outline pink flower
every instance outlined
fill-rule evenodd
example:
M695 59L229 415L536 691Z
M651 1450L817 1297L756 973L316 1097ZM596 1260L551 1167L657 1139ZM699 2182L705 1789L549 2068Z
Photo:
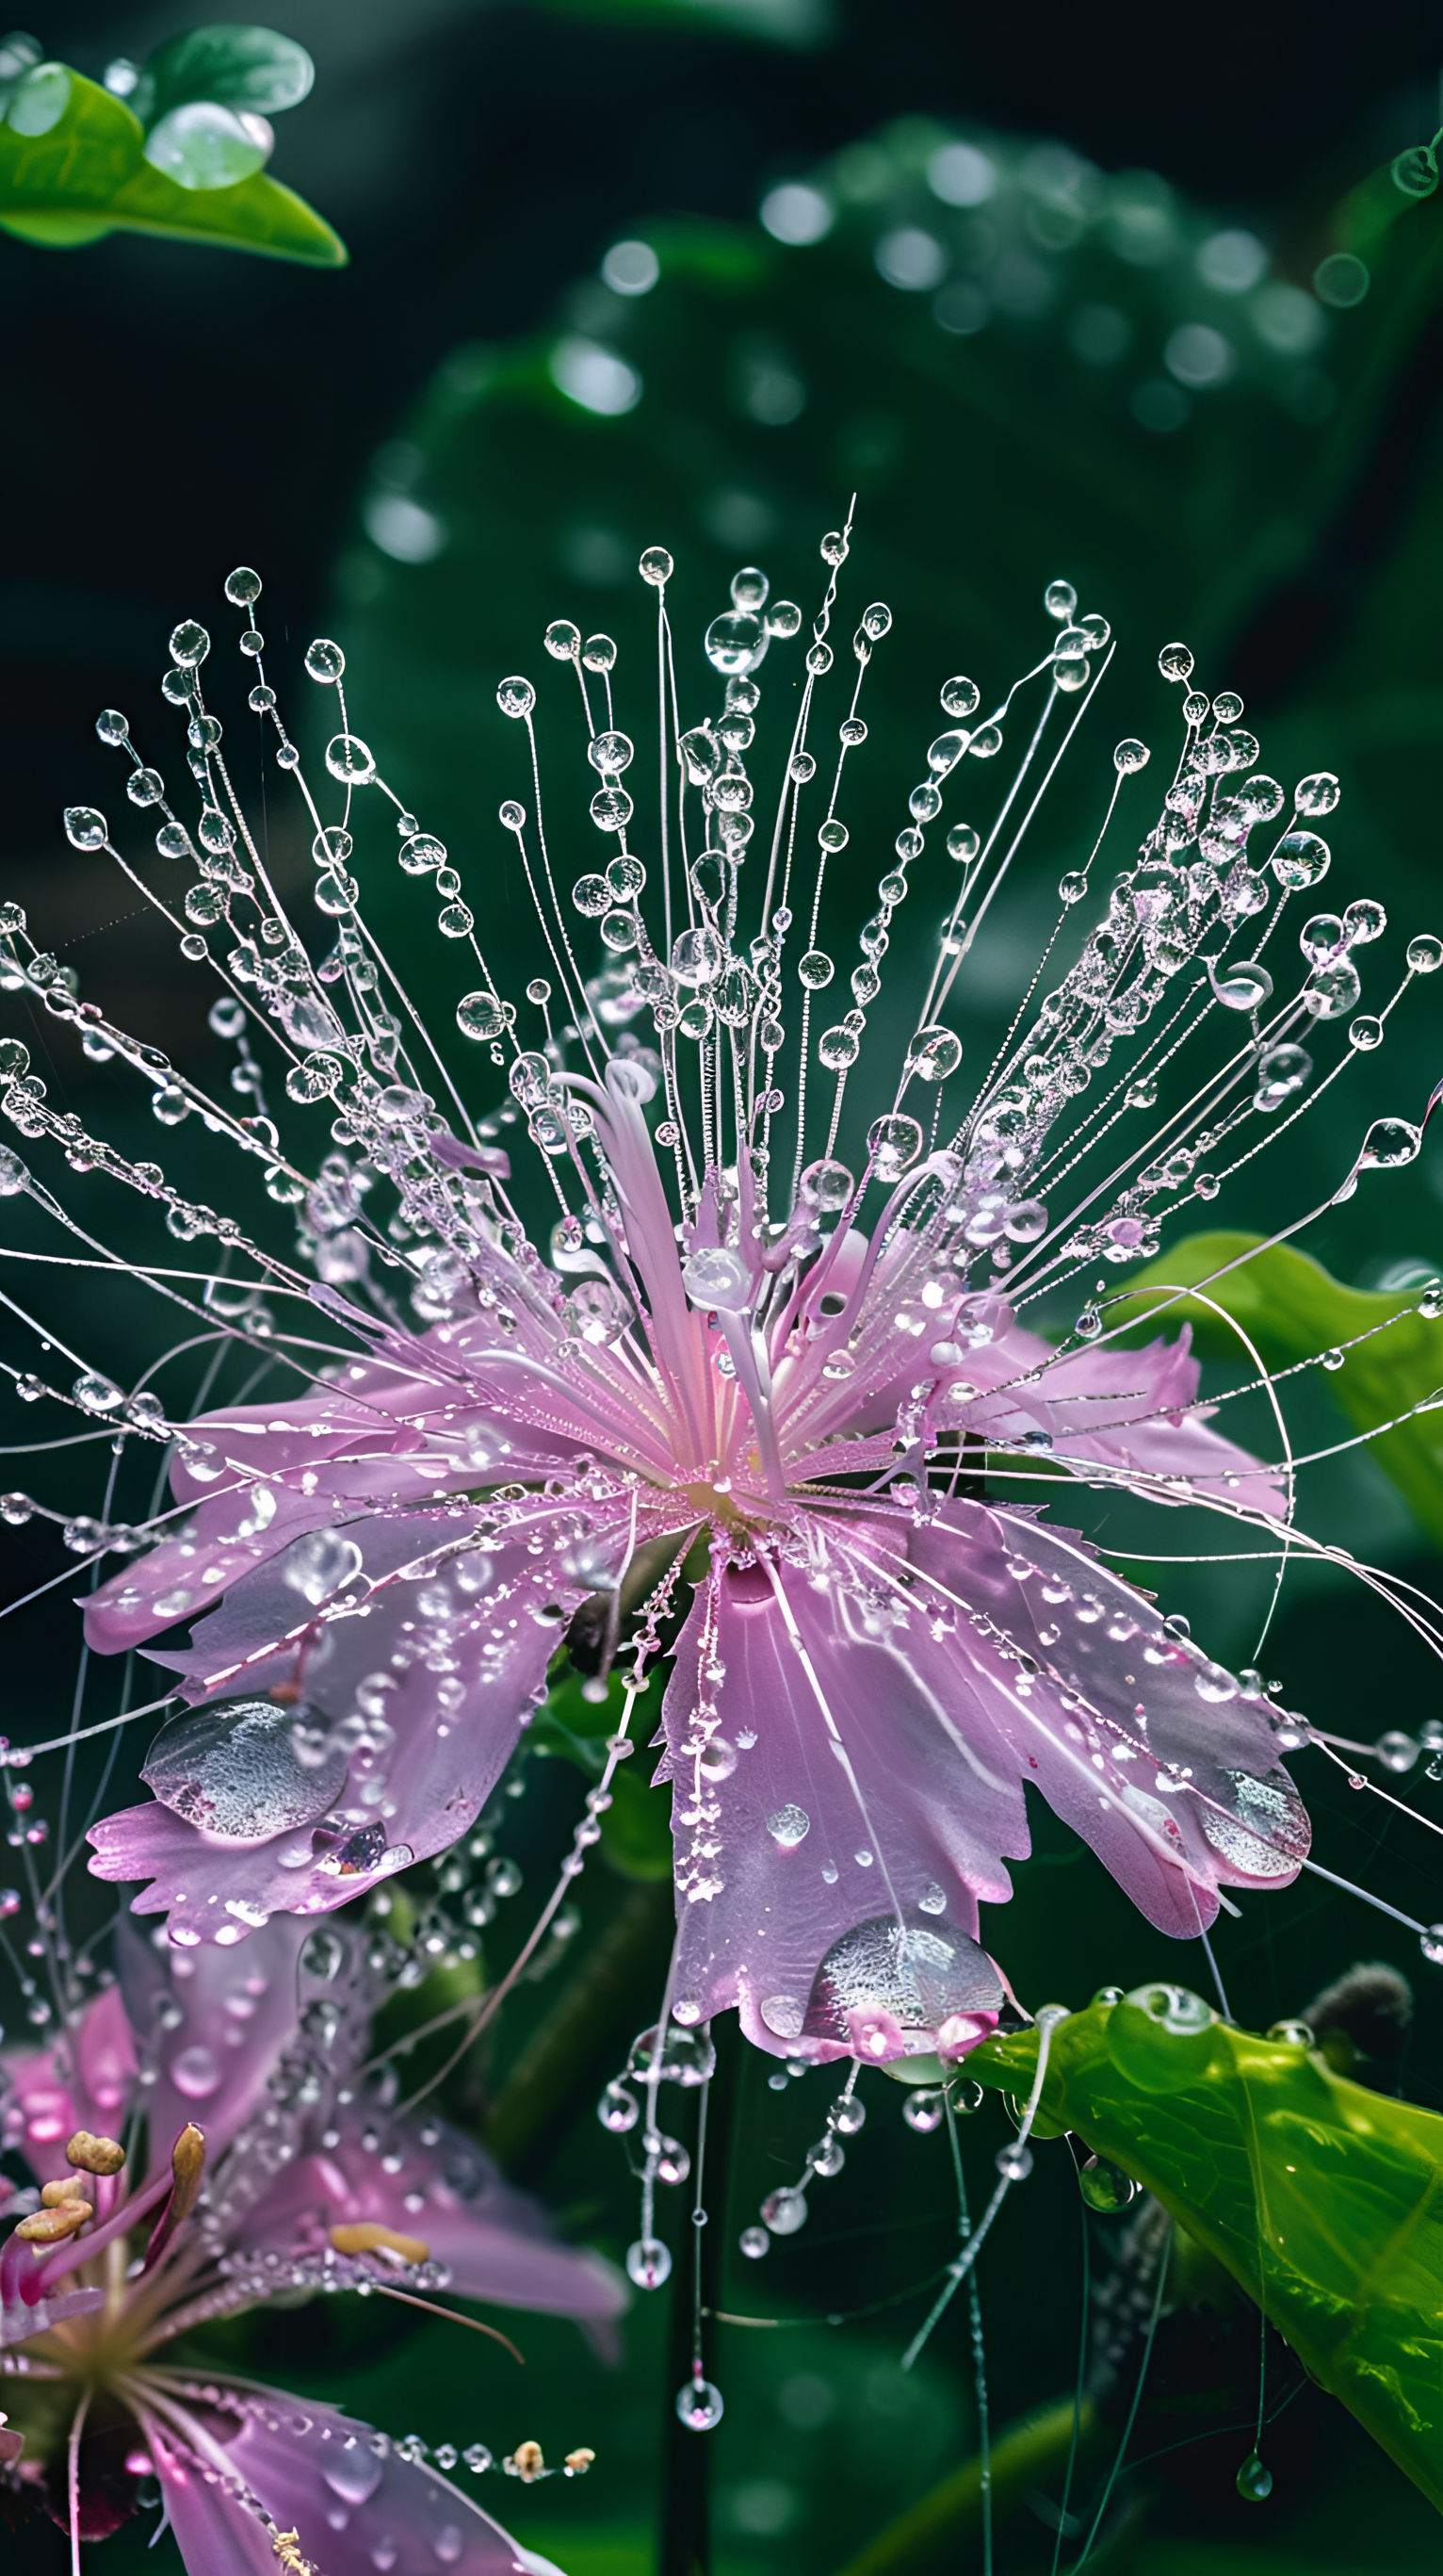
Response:
M1025 1501L979 1505L936 1481L965 1462L958 1436L1175 1503L1205 1495L1243 1513L1278 1511L1277 1483L1207 1426L1185 1345L1053 1355L995 1295L972 1295L948 1264L959 1159L934 1153L891 1193L871 1226L819 1239L818 1198L843 1183L809 1174L786 1235L768 1241L745 1192L723 1245L714 1208L678 1244L643 1114L649 1075L619 1056L604 1088L581 1084L612 1177L640 1319L629 1338L586 1343L534 1255L478 1245L463 1312L283 1414L220 1413L195 1426L237 1486L202 1503L193 1533L101 1587L87 1613L95 1643L132 1642L173 1617L179 1545L197 1593L210 1579L224 1597L170 1662L191 1699L289 1692L253 1717L271 1772L236 1753L152 1754L147 1776L168 1803L112 1818L94 1834L103 1875L157 1874L144 1902L169 1907L177 1936L235 1938L251 1912L340 1902L355 1876L452 1840L511 1755L567 1616L649 1544L708 1532L712 1570L697 1591L666 1697L664 1777L673 1778L680 1930L673 2011L689 2023L736 2004L753 2039L783 2053L962 2051L992 2026L1002 1990L976 1942L978 1905L1010 1894L1005 1862L1029 1850L1022 1784L1029 1779L1090 1843L1153 1922L1183 1938L1212 1922L1218 1884L1272 1884L1296 1873L1307 1827L1274 1753L1271 1714L1067 1530L1045 1527ZM256 1495L274 1498L237 1576L215 1532L257 1518ZM287 1805L281 1830L261 1839L270 1777ZM482 1474L507 1477L482 1502L448 1500ZM313 1518L331 1495L332 1522L293 1537L297 1504Z
M420 2567L422 2549L474 2572L521 2565L506 2534L438 2476L330 2409L217 2380L188 2386L165 2358L176 2336L276 2295L356 2289L435 2302L438 2292L570 2315L601 2332L625 2304L624 2284L596 2256L555 2243L540 2215L466 2138L437 2119L398 2112L358 2072L378 1991L349 1925L312 1936L284 1916L253 1936L240 1956L214 1945L179 1952L122 1926L119 1984L101 1993L55 2047L2 2062L4 2138L47 2186L43 2209L21 2196L19 2223L0 2250L0 2341L24 2347L47 2398L36 2416L17 2378L18 2434L29 2434L21 2475L46 2479L54 2517L69 2527L67 2427L77 2425L79 2534L99 2538L134 2510L138 2484L155 2469L193 2576L269 2564L273 2535L297 2531L330 2576L354 2565ZM113 2134L141 2110L151 2144L149 2170L132 2177ZM55 2379L71 2384L70 2402L55 2406Z
M1301 781L1291 824L1234 695L1191 692L1162 804L1127 820L1147 746L1123 741L1092 858L1037 898L1040 964L998 1052L962 1085L986 991L959 978L1111 652L1109 624L1053 582L1038 663L987 717L974 682L953 677L849 972L853 1006L823 1027L840 961L824 941L826 870L839 866L864 683L892 613L867 605L846 658L831 635L849 532L837 531L779 743L749 771L765 662L804 626L750 566L704 640L713 707L685 731L680 703L701 673L673 661L662 548L640 564L656 598L662 739L644 761L617 721L615 647L558 620L547 632L606 869L557 880L529 679L501 683L500 712L528 732L496 846L534 900L545 953L513 1001L494 983L485 920L443 872L439 929L473 982L425 1029L361 920L374 754L344 731L325 755L345 808L316 831L317 900L340 934L326 957L248 920L220 776L197 827L195 917L233 924L216 1034L276 1041L289 1106L322 1114L332 1145L317 1166L263 1106L253 1049L236 1069L257 1115L203 1103L216 1148L265 1155L273 1194L302 1213L294 1260L72 1127L13 1076L16 1119L163 1200L172 1235L223 1234L246 1299L307 1297L304 1332L258 1343L313 1380L307 1391L171 1424L115 1387L75 1398L176 1446L180 1522L87 1601L91 1641L116 1652L193 1619L189 1644L157 1646L184 1703L145 1765L154 1800L96 1826L94 1867L188 1941L236 1942L276 1913L317 1914L465 1832L515 1749L575 1613L638 1700L699 1556L703 1562L662 1715L677 1840L676 2013L697 2020L728 2004L776 2052L960 2053L990 2024L1004 1989L975 1934L1027 1848L1026 1783L1067 1816L1155 1923L1185 1939L1211 1923L1220 1886L1284 1884L1302 1862L1308 1826L1276 1752L1300 1734L1041 1507L1061 1469L1082 1484L1272 1532L1293 1506L1282 1476L1211 1427L1185 1341L1120 1350L1093 1273L1136 1263L1301 1113L1328 1025L1352 1010L1380 906L1316 917L1295 990L1272 942L1284 903L1327 871L1331 773ZM172 638L173 688L199 724L210 637L190 620ZM454 1026L505 1078L494 1108L454 1069ZM1416 1153L1418 1130L1379 1121L1353 1175ZM1092 878L1114 816L1142 845L1102 894ZM402 869L419 882L447 854L403 814ZM1043 693L1015 767L997 760L1021 688ZM629 840L657 755L663 784L644 859ZM876 1024L884 976L911 979L887 998L905 1045L883 1057ZM904 903L926 886L941 931L909 941ZM306 668L336 686L345 656L322 638ZM1054 1350L1023 1322L1047 1298L1064 1338ZM242 567L227 594L250 620L260 580ZM146 1071L133 1040L104 1023L100 1042ZM78 846L100 844L103 816L72 814ZM1192 656L1168 645L1162 675L1186 684ZM500 1135L535 1154L514 1185ZM609 1770L566 1866L581 1867ZM102 730L138 766L123 717ZM985 801L986 829L943 809ZM281 726L263 679L251 703Z

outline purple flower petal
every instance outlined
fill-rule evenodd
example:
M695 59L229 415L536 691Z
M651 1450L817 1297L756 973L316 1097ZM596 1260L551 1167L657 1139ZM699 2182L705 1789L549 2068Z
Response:
M503 2182L492 2161L455 2130L414 2118L393 2125L380 2146L365 2147L355 2123L336 2145L287 2163L242 2218L230 2242L240 2254L267 2248L300 2256L324 2256L332 2227L371 2221L425 2243L429 2258L448 2267L448 2289L461 2297L604 2323L624 2311L629 2295L622 2277L589 2250L569 2248L554 2241L536 2204Z
M296 1713L310 1728L336 1726L372 1702L372 1721L323 1822L266 1827L266 1782L260 1777L245 1841L204 1832L160 1803L121 1812L92 1828L94 1874L110 1880L152 1880L135 1911L169 1911L182 1938L235 1941L273 1912L315 1913L341 1904L375 1877L446 1848L471 1825L510 1758L566 1619L624 1549L624 1530L601 1530L578 1544L575 1517L551 1504L489 1551L464 1545L482 1515L401 1514L347 1524L365 1580L376 1587L352 1615L326 1617L288 1582L285 1557L246 1575L196 1631L190 1649L161 1659L185 1675L188 1699L253 1700L275 1690L304 1692ZM277 1737L277 1813L292 1791L294 1766ZM549 1543L533 1555L527 1540L533 1526Z
M328 2576L437 2576L437 2570L454 2570L456 2576L527 2576L528 2561L504 2530L437 2472L404 2462L372 2428L327 2406L278 2393L207 2390L185 2394L179 2401L230 2460L237 2489L246 2490L280 2532L295 2532L300 2553ZM148 2423L171 2521L189 2576L277 2576L270 2530L238 2492L229 2491L207 2455L180 2454L169 2421L161 2441Z
M1307 1847L1306 1817L1275 1755L1269 1715L1070 1533L1041 1528L1031 1514L955 1502L919 1529L899 1516L810 1525L811 1563L783 1562L772 1585L764 1572L724 1571L697 1595L664 1707L665 1754L658 1776L673 1779L680 1924L675 2002L688 2022L736 2002L750 2035L777 2054L808 2053L817 1977L839 1941L870 1927L873 1950L904 1928L976 1935L978 1905L1010 1894L1004 1862L1030 1849L1021 1788L1029 1780L1093 1847L1150 1921L1178 1937L1193 1937L1215 1917L1218 1884L1275 1885L1293 1878ZM937 2025L918 2017L912 2049Z

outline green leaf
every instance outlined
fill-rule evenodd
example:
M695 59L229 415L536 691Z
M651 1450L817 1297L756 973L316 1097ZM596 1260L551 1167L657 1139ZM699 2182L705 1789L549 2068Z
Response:
M1421 1316L1416 1291L1366 1292L1346 1288L1311 1258L1287 1245L1260 1250L1264 1237L1220 1231L1188 1237L1141 1272L1117 1318L1135 1317L1172 1332L1186 1320L1201 1354L1248 1366L1248 1349L1224 1317L1241 1327L1271 1370L1348 1344L1363 1333L1374 1337L1346 1350L1343 1367L1323 1374L1327 1391L1356 1430L1370 1433L1381 1423L1397 1423L1370 1444L1372 1454L1394 1482L1427 1535L1443 1544L1443 1407L1397 1421L1414 1406L1427 1406L1443 1386L1443 1320ZM1205 1281L1208 1305L1193 1297L1168 1298L1169 1289L1198 1287Z
M314 83L314 65L307 51L295 41L263 27L220 25L191 30L162 45L144 64L130 102L147 128L176 106L196 101L213 101L270 116L301 103Z
M1153 1986L1112 2005L1097 2003L1053 2028L1037 2128L1042 2136L1070 2130L1152 2192L1184 2228L1221 2262L1282 2333L1312 2377L1341 2400L1438 2509L1443 2499L1443 2116L1357 2087L1333 2073L1317 2052L1263 2040L1214 2019L1177 1989ZM1017 2096L1030 2090L1039 2050L1036 2029L983 2044L967 2061L968 2074Z
M612 1806L601 1814L601 1852L622 1876L642 1881L670 1879L673 1863L669 1791L653 1787L635 1754L616 1768L611 1785ZM553 1680L545 1706L539 1710L527 1737L531 1751L568 1759L595 1781L605 1767L605 1739L619 1730L627 1700L619 1675L613 1676L605 1698L591 1701L583 1696L584 1677L566 1663Z
M19 85L9 119L0 129L0 228L52 249L76 247L115 228L257 252L320 266L344 266L346 249L331 227L293 192L260 173L226 189L184 189L145 162L143 129L130 107L73 71L63 109L42 133L16 132L12 116L28 85L53 68L42 64Z

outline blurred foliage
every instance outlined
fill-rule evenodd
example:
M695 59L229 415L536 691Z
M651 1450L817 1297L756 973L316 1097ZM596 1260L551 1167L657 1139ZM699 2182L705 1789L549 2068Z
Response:
M560 14L616 22L686 27L806 49L825 43L835 28L835 13L830 0L544 0Z
M1420 1312L1419 1292L1363 1292L1343 1286L1315 1261L1286 1244L1262 1249L1262 1237L1222 1231L1187 1237L1144 1269L1109 1322L1122 1323L1134 1312L1171 1333L1186 1321L1200 1355L1249 1365L1246 1337L1270 1373L1326 1355L1324 1383L1347 1420L1359 1433L1373 1433L1383 1424L1395 1425L1370 1442L1370 1454L1394 1481L1420 1526L1435 1543L1443 1542L1443 1305L1435 1313L1431 1295ZM1205 1286L1206 1300L1169 1292Z
M961 663L993 697L1043 649L1042 584L1065 573L1121 635L1119 663L958 986L959 1024L983 1061L1032 965L1059 871L1086 853L1111 780L1110 738L1135 729L1168 759L1177 710L1152 669L1159 644L1181 632L1199 653L1199 677L1260 693L1264 766L1341 772L1337 873L1405 906L1404 937L1425 926L1433 879L1419 825L1443 707L1424 661L1430 564L1443 576L1443 513L1435 481L1417 481L1407 425L1443 279L1443 207L1399 192L1365 262L1325 224L1279 268L1260 239L1189 204L1152 171L1107 175L1059 145L958 130L914 117L770 193L754 225L649 221L566 295L547 331L508 346L461 346L377 457L336 582L352 705L395 788L485 894L488 962L504 981L529 972L530 913L494 803L526 785L493 693L505 671L525 668L540 684L543 773L554 776L575 699L539 649L553 615L616 634L616 718L647 743L655 692L651 598L634 574L644 544L669 545L682 723L711 707L717 686L697 647L739 561L755 558L806 607L817 593L816 539L859 499L842 615L880 592L899 620L867 675L868 751L848 772L850 854L832 876L838 911L861 920L934 719L938 684ZM1416 995L1328 1111L1289 1138L1297 1203L1328 1201L1369 1113L1419 1112L1436 1073ZM426 934L415 893L380 858L368 862L367 907L397 953L414 958ZM559 804L553 787L547 825L563 883L596 857L580 799ZM1377 1251L1376 1216L1328 1209L1319 1238L1325 1258L1358 1267ZM1394 1250L1411 1253L1430 1206L1422 1168L1389 1181ZM1272 1202L1265 1165L1237 1183L1233 1220L1260 1224ZM777 645L760 675L765 696L793 692L799 656ZM645 835L655 762L645 749L632 780ZM1000 790L968 773L979 810ZM1392 966L1392 938L1370 958L1380 977Z
M1443 2346L1436 2286L1443 2252L1443 2118L1342 2080L1304 2040L1264 2041L1220 2021L1181 1989L1158 1985L1070 2016L1053 2029L1037 2126L1040 2135L1071 2131L1147 2189L1222 2263L1284 2335L1312 2377L1342 2400L1433 2502L1443 2509ZM1036 2029L984 2044L967 2062L979 2080L1025 2094L1035 2077L1039 2044Z
M121 60L111 65L104 88L58 62L44 60L34 39L14 34L0 45L0 228L49 249L82 247L117 229L240 249L319 266L344 266L347 252L335 232L300 197L263 174L273 140L267 119L306 97L314 68L302 47L265 28L223 25L168 39L142 66Z

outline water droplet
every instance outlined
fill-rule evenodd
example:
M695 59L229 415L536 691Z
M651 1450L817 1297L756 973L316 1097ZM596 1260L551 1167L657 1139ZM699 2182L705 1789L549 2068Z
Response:
M367 2501L383 2478L385 2465L366 2445L352 2435L340 2441L328 2444L322 2454L322 2474L326 2485L347 2504L357 2506Z
M1096 1307L1089 1306L1078 1315L1073 1328L1077 1338L1084 1341L1096 1341L1102 1330L1102 1318Z
M72 845L80 849L88 850L102 847L108 838L108 827L105 816L97 809L85 806L65 807L63 817L66 834Z
M901 1177L921 1152L924 1139L922 1127L916 1119L903 1115L894 1115L875 1120L866 1133L875 1176L885 1183Z
M222 2080L220 2067L209 2047L197 2044L179 2053L167 2069L174 2087L188 2100L202 2101L210 2097L219 2089Z
M659 2077L678 2083L687 2090L706 2083L715 2071L715 2050L708 2028L679 2025L674 2021L668 2026L660 2057ZM655 2026L638 2035L628 2054L627 2075L635 2080L649 2078L656 2059L659 2033Z
M1191 675L1194 665L1193 655L1184 643L1174 642L1164 647L1158 656L1158 668L1164 679L1170 682L1179 683L1186 681Z
M627 2273L635 2285L645 2290L653 2290L662 2286L669 2277L672 2267L672 2259L669 2249L659 2239L638 2239L628 2248L625 2259Z
M944 2115L943 2096L940 2090L927 2089L910 2091L903 2103L903 2119L912 2130L920 2134L930 2134L940 2126Z
M210 639L206 630L197 621L185 620L176 626L169 639L169 650L175 664L186 671L194 670L209 655Z
M97 1372L86 1372L73 1383L72 1394L77 1404L89 1413L103 1415L117 1410L124 1401L122 1389Z
M1390 1730L1378 1738L1374 1750L1386 1769L1396 1774L1406 1773L1418 1760L1419 1746L1413 1737L1400 1730Z
M461 2455L467 2467L476 2475L483 2474L492 2467L493 2455L484 2443L477 2442L466 2447Z
M1308 2050L1315 2046L1315 2035L1311 2027L1305 2021L1289 2019L1277 2022L1268 2029L1266 2036L1272 2044Z
M1009 2182L1021 2182L1031 2174L1034 2159L1031 2149L1021 2138L1010 2142L998 2151L994 2159L996 2170L1002 2179Z
M1423 1956L1430 1964L1443 1966L1443 1922L1429 1926L1420 1936L1420 1946Z
M1268 1000L1273 990L1272 977L1259 965L1245 959L1220 974L1209 964L1213 992L1219 1003L1231 1010L1254 1012Z
M535 691L530 681L518 674L504 678L497 688L497 703L504 715L519 720L529 714L535 703Z
M671 576L673 569L673 559L664 547L654 546L646 549L640 558L639 569L642 578L652 586L661 587Z
M1118 2167L1095 2155L1088 2157L1078 2172L1078 2189L1087 2206L1103 2214L1116 2214L1127 2208L1139 2195L1140 2185Z
M639 2116L639 2105L636 2098L618 2081L613 2081L606 2088L597 2107L597 2116L603 2127L616 2134L622 2134L634 2127Z
M365 785L375 778L375 761L369 746L360 738L350 734L337 734L327 745L325 756L326 766L331 775L354 786Z
M309 676L316 682L333 685L339 682L345 670L345 656L339 644L327 638L317 638L309 646L304 657L304 666Z
M801 1843L810 1831L811 1820L807 1812L797 1804L789 1802L774 1812L767 1820L767 1829L782 1851L794 1849Z
M691 987L697 987L714 981L725 960L725 947L718 933L704 926L681 933L674 942L670 962L672 972L679 982Z
M1272 870L1279 883L1291 890L1300 890L1318 883L1327 872L1331 859L1329 845L1317 834L1304 831L1291 831L1282 837L1271 859Z
M1237 2492L1246 2501L1257 2503L1264 2502L1271 2493L1273 2485L1273 2476L1255 2451L1248 2455L1238 2470L1235 2482Z
M241 1844L256 1843L319 1821L337 1797L347 1777L348 1755L317 1730L313 1711L254 1699L216 1703L171 1721L155 1738L140 1774L161 1802L204 1833Z
M686 2428L697 2433L709 2431L721 2420L724 2410L724 2400L715 2385L703 2379L695 2378L686 2383L678 2392L675 2402L676 2415Z
M714 619L706 630L704 650L714 669L724 674L745 674L755 670L764 658L770 638L766 624L759 616L747 611L733 610Z
M1421 1145L1421 1130L1408 1122L1394 1117L1373 1121L1367 1133L1360 1159L1361 1168L1392 1168L1408 1163L1416 1157Z
M769 2252L772 2239L766 2228L759 2226L749 2226L741 2231L738 2241L740 2251L751 2259L759 2259Z
M457 1023L462 1033L477 1041L494 1040L500 1036L506 1024L504 1011L498 1000L491 994L478 991L465 995L458 1004L456 1013Z
M788 2236L798 2231L806 2222L809 2212L804 2192L794 2187L782 2187L768 2195L761 2205L760 2215L772 2236Z
M1382 1019L1372 1015L1360 1015L1351 1022L1348 1033L1349 1042L1352 1047L1360 1051L1372 1051L1382 1043L1385 1033Z
M1265 1051L1258 1063L1259 1086L1256 1096L1256 1106L1265 1112L1276 1109L1305 1086L1313 1071L1312 1059L1303 1048L1286 1042Z
M834 961L824 951L810 949L798 962L797 971L800 981L811 990L820 990L830 983L835 971Z
M938 1023L918 1031L911 1040L907 1060L907 1072L932 1083L938 1083L949 1077L961 1062L963 1051L962 1041L950 1030Z
M855 1032L840 1023L824 1032L817 1043L819 1060L826 1069L840 1072L846 1070L856 1059L859 1049L859 1039Z

